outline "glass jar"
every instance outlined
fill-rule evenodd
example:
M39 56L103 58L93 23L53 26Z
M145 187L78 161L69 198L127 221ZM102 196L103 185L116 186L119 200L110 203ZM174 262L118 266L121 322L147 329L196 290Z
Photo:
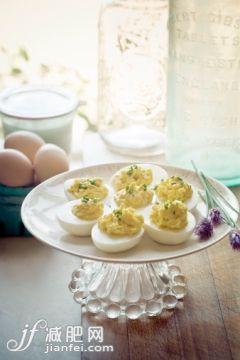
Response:
M169 33L168 95L167 114L168 142L167 158L170 163L184 167L191 167L190 160L194 160L197 166L209 175L215 177L230 186L240 184L240 103L239 99L240 91L240 6L235 0L175 0L170 2Z
M24 130L34 132L41 136L47 142L56 144L69 153L71 149L72 133L72 125L76 110L80 103L74 94L61 89L40 86L21 86L21 87L6 89L0 93L0 113L2 120L4 135L6 136L15 131Z
M118 152L142 156L162 152L164 141L163 129L166 104L166 73L167 39L168 4L166 0L113 0L104 2L100 12L99 23L99 59L98 92L98 128L101 136L107 145Z

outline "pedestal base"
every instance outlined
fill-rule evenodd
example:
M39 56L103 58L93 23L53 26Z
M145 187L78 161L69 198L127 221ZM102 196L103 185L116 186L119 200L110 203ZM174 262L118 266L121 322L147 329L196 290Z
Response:
M141 264L118 264L97 262L83 261L82 266L73 272L69 288L74 295L73 297L76 302L85 306L87 311L94 314L102 312L109 318L117 318L120 316L125 316L130 319L136 319L145 314L148 316L156 316L161 314L164 309L172 309L176 307L178 300L182 299L186 294L186 280L179 267L165 262Z

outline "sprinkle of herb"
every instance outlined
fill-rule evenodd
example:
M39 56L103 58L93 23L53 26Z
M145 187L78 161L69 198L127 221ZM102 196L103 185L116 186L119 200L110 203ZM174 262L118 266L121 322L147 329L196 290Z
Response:
M83 196L81 200L83 204L84 203L89 203L87 202L91 199L86 195L84 196Z
M159 185L155 185L153 189L155 192L157 190L158 186Z
M164 208L167 209L169 208L170 204L170 203L171 202L168 201L164 202Z
M16 67L12 67L11 71L11 75L14 76L16 76L22 74L22 70L20 68Z
M86 190L88 187L86 184L82 183L79 184L79 189Z
M147 191L147 185L145 184L143 184L143 190L146 191Z
M94 180L89 180L90 184L92 185L96 185L96 179L92 179Z
M126 192L129 194L133 194L134 193L134 189L133 186L126 186Z
M127 170L127 175L130 176L132 176L134 170L138 168L137 165L134 165L130 166L130 167L128 171Z
M29 60L29 56L27 52L24 48L19 48L19 56L25 60L27 63Z
M116 210L113 211L113 212L117 219L120 220L122 216L122 210L118 209Z

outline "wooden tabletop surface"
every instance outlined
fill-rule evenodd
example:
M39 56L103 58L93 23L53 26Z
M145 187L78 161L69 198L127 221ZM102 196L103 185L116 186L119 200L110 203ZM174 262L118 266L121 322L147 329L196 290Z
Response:
M79 267L79 258L62 253L43 244L33 238L0 238L0 281L1 285L0 300L1 304L0 315L1 324L0 359L5 360L32 360L33 356L37 360L45 359L72 360L78 359L91 360L105 359L124 360L186 359L215 360L240 359L240 262L239 253L233 252L229 245L227 238L207 250L179 259L174 262L180 266L188 281L188 292L184 300L179 302L175 310L165 311L161 317L148 318L144 317L139 320L127 320L123 319L113 320L106 319L103 315L89 315L83 311L81 316L81 307L72 300L72 296L67 287L72 271ZM83 345L87 346L87 334L90 326L103 326L104 338L103 345L113 345L114 353L100 352L62 352L50 353L45 357L45 343L42 337L37 337L26 352L9 352L6 347L7 341L12 338L19 339L25 322L32 324L40 318L46 319L51 326L81 325L83 329Z
M135 360L146 359L153 360L158 359L189 360L200 359L219 360L240 359L240 260L239 253L232 252L227 238L216 245L202 252L175 261L187 276L188 282L188 293L182 302L179 302L177 308L172 311L166 311L161 317L145 318L140 320L116 321L108 320L83 314L82 321L84 327L100 325L104 325L104 343L114 345L114 357L108 354L83 354L83 359L112 359L116 360L129 359Z
M73 301L72 296L68 289L68 283L72 273L80 264L79 258L63 253L47 246L32 238L0 238L0 282L1 286L0 297L0 360L39 360L44 359L57 360L109 360L153 360L157 359L216 360L240 359L240 253L232 251L227 238L210 248L201 252L174 261L180 266L188 281L188 292L183 301L179 301L176 309L165 311L160 317L144 318L137 320L110 320L101 315L93 316L81 311L80 306ZM46 343L44 337L39 334L35 338L30 347L24 352L10 352L6 346L7 341L12 338L19 340L25 323L32 324L42 318L47 319L49 326L65 327L71 325L83 326L83 344L87 346L87 333L90 326L102 326L104 333L104 344L113 346L115 352L52 352L44 355ZM236 188L235 193L239 197L240 190Z

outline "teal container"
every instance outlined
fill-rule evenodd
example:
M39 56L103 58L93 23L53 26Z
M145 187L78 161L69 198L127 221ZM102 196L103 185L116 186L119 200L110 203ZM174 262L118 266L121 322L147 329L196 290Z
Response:
M0 184L0 236L29 236L30 234L26 229L23 224L21 218L21 206L23 201L26 196L34 187L8 187Z
M239 64L240 52L240 9L239 2L235 0L181 0L169 1L170 6L169 27L168 93L167 100L167 160L171 164L192 169L191 160L207 175L214 177L228 186L240 186L240 103L239 99L240 89L240 68Z

